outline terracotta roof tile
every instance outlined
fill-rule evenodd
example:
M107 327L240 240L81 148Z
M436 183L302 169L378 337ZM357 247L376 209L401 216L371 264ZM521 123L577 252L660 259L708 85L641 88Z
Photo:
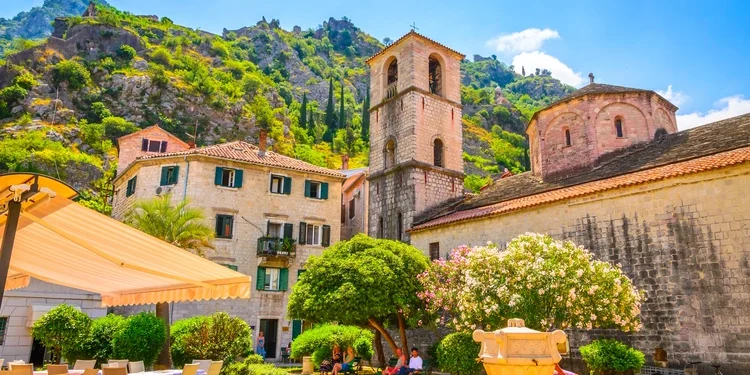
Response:
M138 158L137 160L156 159L176 156L191 155L202 155L232 160L265 166L284 168L304 172L315 173L345 179L345 175L338 171L321 167L293 158L276 153L271 151L267 151L264 156L260 156L258 147L243 141L235 141L221 144L191 149L183 151L150 155Z
M436 41L421 34L413 30L412 30L388 46L384 48L366 60L366 63L368 63L377 57L383 54L392 47L396 46L410 36L416 36L436 45L445 49L453 53L461 56L461 61L465 56L465 55Z
M526 208L591 194L674 177L707 171L750 162L750 146L699 158L605 179L545 192L537 194L509 200L486 206L452 213L415 226L409 231L416 232L430 228L476 219L494 216Z

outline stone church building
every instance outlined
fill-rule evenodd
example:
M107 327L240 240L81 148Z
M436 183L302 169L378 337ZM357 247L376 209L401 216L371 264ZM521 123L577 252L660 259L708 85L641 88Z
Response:
M642 308L643 331L629 335L603 330L571 333L571 345L574 349L600 336L616 336L646 353L649 360L657 347L666 350L669 367L682 368L689 360L721 364L724 374L750 374L750 241L750 114L678 132L675 114L677 107L653 91L596 83L590 74L591 83L534 114L527 128L532 171L494 181L477 195L464 195L461 153L462 132L459 81L462 55L412 31L370 59L372 100L371 115L370 235L407 241L434 259L447 256L450 250L461 245L480 245L489 241L502 244L525 232L545 233L585 246L606 262L621 263L624 271L647 296Z

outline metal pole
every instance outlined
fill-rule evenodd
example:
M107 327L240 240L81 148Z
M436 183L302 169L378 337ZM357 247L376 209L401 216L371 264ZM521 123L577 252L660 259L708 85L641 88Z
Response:
M14 200L11 200L8 204L8 218L5 226L0 253L0 305L1 307L4 290L9 269L10 260L21 211L21 203Z

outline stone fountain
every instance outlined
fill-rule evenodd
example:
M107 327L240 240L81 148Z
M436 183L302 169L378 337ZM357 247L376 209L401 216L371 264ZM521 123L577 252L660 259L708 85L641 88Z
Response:
M562 331L558 330L551 332L541 332L526 328L522 319L508 319L508 327L492 332L486 332L482 330L473 331L473 339L481 344L479 359L483 364L488 375L552 375L561 358L558 345L566 346L568 336Z

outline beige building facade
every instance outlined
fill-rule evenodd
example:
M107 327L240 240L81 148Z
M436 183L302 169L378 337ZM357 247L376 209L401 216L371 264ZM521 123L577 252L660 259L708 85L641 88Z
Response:
M206 216L206 224L216 229L215 250L207 251L206 258L251 276L253 280L254 291L250 300L228 300L204 302L174 303L172 320L223 311L246 320L253 328L255 335L262 330L266 338L266 351L269 359L280 359L281 350L302 330L303 322L287 320L286 308L291 289L309 256L317 255L340 238L340 199L343 174L268 151L263 152L257 147L241 141L172 153L167 153L140 157L116 178L112 217L122 220L135 201L168 194L175 203L188 199L191 207L201 208ZM122 308L119 312L133 312L134 308Z

